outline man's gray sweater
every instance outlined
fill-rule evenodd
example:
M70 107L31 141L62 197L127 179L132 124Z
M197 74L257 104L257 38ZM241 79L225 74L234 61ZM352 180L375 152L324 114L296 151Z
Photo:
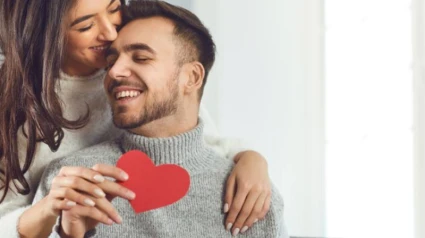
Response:
M221 157L205 145L203 138L203 124L201 119L198 126L189 132L168 138L149 138L125 132L122 137L112 141L103 143L83 150L71 156L56 160L49 165L45 171L34 200L36 202L48 194L52 180L63 166L80 166L90 168L98 163L115 165L123 153L132 150L140 150L147 154L153 161L155 165L168 164L176 164L186 169L190 176L190 187L187 195L174 204L139 214L135 214L129 202L120 198L114 199L112 203L123 218L123 223L110 226L99 224L96 229L87 233L85 237L121 237L125 238L142 237L151 237L155 238L176 237L194 238L203 237L232 237L230 232L224 229L225 215L222 211L225 185L228 176L233 166L233 161ZM284 227L283 212L283 201L277 190L273 188L272 192L271 207L265 219L258 222L242 236L259 238L278 237L287 237L287 233ZM59 237L55 228L51 237Z

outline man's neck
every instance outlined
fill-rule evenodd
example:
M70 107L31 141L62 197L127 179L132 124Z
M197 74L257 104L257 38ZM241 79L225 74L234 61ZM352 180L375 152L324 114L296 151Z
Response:
M161 138L172 137L177 135L182 134L193 129L197 126L198 122L198 111L194 112L188 113L176 113L172 115L153 121L144 125L140 127L129 130L131 133L151 138Z

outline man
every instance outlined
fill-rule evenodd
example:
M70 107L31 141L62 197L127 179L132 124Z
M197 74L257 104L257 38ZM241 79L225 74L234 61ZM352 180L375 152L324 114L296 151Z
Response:
M86 149L74 155L55 161L46 169L36 197L42 197L48 192L48 188L53 176L64 166L75 165L91 167L96 163L110 164L115 165L122 154L132 150L144 151L156 165L167 164L176 164L188 171L191 180L189 191L183 198L172 205L137 214L133 210L127 200L117 198L113 200L113 204L123 217L120 225L111 225L89 211L95 209L81 206L62 212L61 218L52 235L66 237L228 237L242 233L249 237L287 237L283 221L283 202L276 189L271 195L271 207L266 217L250 229L228 225L228 232L222 228L226 215L216 208L222 207L223 187L227 177L233 166L233 162L223 158L205 145L203 139L203 122L198 117L199 107L207 77L215 58L215 46L210 34L197 17L188 11L161 1L133 1L124 14L124 26L121 30L117 39L107 52L108 76L105 80L105 89L108 95L113 113L113 119L116 126L128 130L121 138ZM269 199L264 196L256 199ZM256 201L246 201L252 204Z

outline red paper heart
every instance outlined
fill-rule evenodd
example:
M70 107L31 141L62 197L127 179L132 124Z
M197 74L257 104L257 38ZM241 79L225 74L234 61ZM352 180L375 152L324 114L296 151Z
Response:
M178 201L186 195L189 189L190 183L190 177L188 172L179 166L170 164L161 165L156 167L148 156L144 152L134 150L126 153L121 157L117 163L117 166L129 174L129 180L119 183L136 193L136 198L130 202L135 212L139 213L170 205Z

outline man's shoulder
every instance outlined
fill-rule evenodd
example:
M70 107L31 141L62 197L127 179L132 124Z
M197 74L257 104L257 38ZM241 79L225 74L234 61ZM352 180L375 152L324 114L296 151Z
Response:
M118 141L120 139L113 139L115 140L106 141L96 145L89 147L85 148L81 150L66 156L52 161L49 165L50 168L56 167L71 166L77 166L90 167L98 163L104 163L108 164L115 163L121 155L122 153L119 146Z
M288 238L288 232L285 225L284 218L284 206L283 197L274 185L272 185L272 192L270 201L270 208L264 219L259 221L246 233L247 237L271 237Z

